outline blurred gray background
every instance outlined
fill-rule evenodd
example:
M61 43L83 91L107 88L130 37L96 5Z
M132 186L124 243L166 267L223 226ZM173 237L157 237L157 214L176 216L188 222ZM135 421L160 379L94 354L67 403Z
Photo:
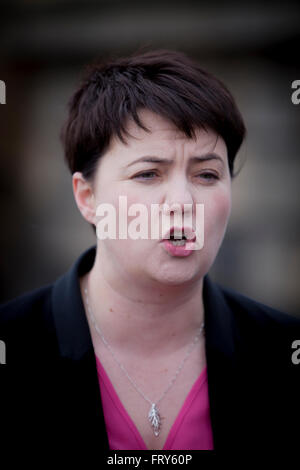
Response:
M7 90L6 105L0 105L1 240L0 302L8 300L27 291L51 282L64 273L85 249L96 243L91 227L85 222L76 206L72 190L71 177L64 163L59 137L60 128L66 116L66 105L80 78L85 64L111 53L118 55L130 53L145 45L181 50L198 59L203 66L223 80L233 93L245 119L248 136L239 154L237 167L243 167L233 183L233 209L226 237L211 272L213 279L255 299L291 314L300 315L299 262L300 258L299 187L300 176L299 139L300 106L291 103L291 82L300 78L299 55L299 6L294 2L229 2L170 1L74 0L2 1L0 8L0 79L5 81Z

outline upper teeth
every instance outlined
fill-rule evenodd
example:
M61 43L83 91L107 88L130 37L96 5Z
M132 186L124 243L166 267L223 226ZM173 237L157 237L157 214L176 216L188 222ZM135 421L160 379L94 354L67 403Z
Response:
M185 235L184 234L180 236L182 237L180 238L177 237L176 240L185 239L186 239ZM175 239L174 236L173 232L170 236L171 239Z
M176 239L171 239L172 244L179 245L185 245L186 240L185 239L181 239L175 240Z

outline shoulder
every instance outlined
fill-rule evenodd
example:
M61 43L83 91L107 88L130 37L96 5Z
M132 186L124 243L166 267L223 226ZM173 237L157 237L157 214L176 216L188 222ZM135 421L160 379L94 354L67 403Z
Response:
M48 284L35 289L34 289L5 302L0 305L0 326L1 336L6 333L7 335L14 334L21 331L25 334L31 334L40 330L40 327L46 324L51 311L51 295L53 284Z
M26 368L33 366L37 363L43 365L48 358L51 364L58 355L58 345L57 334L52 312L51 300L53 284L47 284L23 294L0 305L0 339L5 344L7 364L18 366L20 359L26 357Z
M268 380L272 376L276 379L280 373L287 380L298 380L299 371L296 365L300 363L300 317L288 314L240 293L233 289L214 283L216 295L221 299L222 308L220 314L226 318L223 322L219 321L224 331L232 333L235 355L235 360L240 366L239 371L246 374L250 371L262 380Z
M225 316L231 318L236 324L248 326L252 325L263 328L264 327L276 326L280 328L300 327L300 316L295 316L272 307L257 300L243 294L232 288L224 286L213 280L210 275L206 275L204 279L204 290L203 288L204 303L207 303L209 310L217 311L220 319Z
M235 313L236 317L243 315L243 320L248 321L256 322L267 326L272 324L280 326L284 325L289 326L300 326L300 317L295 316L274 308L266 304L262 303L239 292L231 288L225 287L217 284L218 288L220 289L225 300L230 309Z
M265 356L272 360L274 359L275 355L279 355L278 366L280 361L286 361L285 364L291 363L290 358L294 348L299 347L300 337L300 317L292 315L272 307L240 293L233 289L218 285L225 303L231 313L236 345L243 350L250 351L253 359L255 350L259 355L261 351L265 351Z
M296 340L300 340L300 317L289 314L245 295L233 289L208 280L208 287L210 310L214 312L213 317L218 320L219 328L222 324L222 329L227 332L232 331L237 343L253 348L260 345L265 348L272 343L287 348Z

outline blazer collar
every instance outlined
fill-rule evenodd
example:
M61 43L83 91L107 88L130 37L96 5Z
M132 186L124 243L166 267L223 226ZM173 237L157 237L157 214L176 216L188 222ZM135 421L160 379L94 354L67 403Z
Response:
M96 245L83 252L66 273L56 280L53 286L52 295L52 310L57 333L59 347L61 356L67 358L76 360L80 359L93 348L91 337L82 299L79 281L79 277L90 270L93 265L96 253Z

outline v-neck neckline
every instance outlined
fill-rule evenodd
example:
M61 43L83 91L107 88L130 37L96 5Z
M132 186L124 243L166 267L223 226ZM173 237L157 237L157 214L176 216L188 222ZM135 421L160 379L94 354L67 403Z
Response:
M195 381L187 395L170 429L164 444L162 451L166 450L170 450L171 445L174 440L180 421L182 421L185 415L187 410L192 403L195 396L200 388L204 382L206 377L207 365L205 365L197 379ZM96 358L97 370L105 384L109 386L109 393L113 393L113 399L122 413L129 423L141 447L141 450L149 450L146 445L145 442L135 424L119 397L106 371L97 355L95 355Z

